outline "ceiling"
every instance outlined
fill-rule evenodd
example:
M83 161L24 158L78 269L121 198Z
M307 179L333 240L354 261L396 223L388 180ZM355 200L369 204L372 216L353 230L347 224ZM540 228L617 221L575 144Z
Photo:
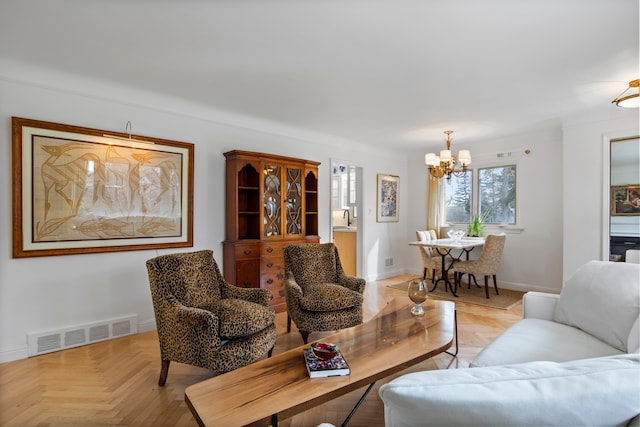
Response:
M639 74L639 8L637 0L400 0L389 1L335 0L178 0L2 0L0 7L0 60L86 77L177 98L209 109L247 116L372 145L410 149L443 142L445 129L453 129L454 150L471 141L506 135L550 125L585 110L618 108L609 103Z

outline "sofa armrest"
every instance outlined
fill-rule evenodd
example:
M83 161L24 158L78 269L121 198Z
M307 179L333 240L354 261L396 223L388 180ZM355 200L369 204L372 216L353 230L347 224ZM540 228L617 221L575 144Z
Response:
M553 320L556 306L559 296L556 294L536 292L527 292L523 297L523 318L535 318L545 320Z

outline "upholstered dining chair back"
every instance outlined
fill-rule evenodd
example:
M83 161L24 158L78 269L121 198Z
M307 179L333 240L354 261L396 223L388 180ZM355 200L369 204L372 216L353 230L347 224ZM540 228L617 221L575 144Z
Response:
M496 274L499 268L500 263L505 244L506 236L502 234L500 235L488 235L485 240L485 244L476 264L475 268L479 274L487 276Z
M451 270L454 274L456 288L461 282L463 274L469 274L469 286L470 288L472 278L477 285L475 276L478 275L484 276L485 290L486 298L489 298L488 281L490 275L492 278L496 294L499 295L499 291L497 285L497 274L505 244L506 237L503 233L499 235L487 235L481 254L477 260L461 261L456 261Z
M423 266L423 280L427 279L430 273L432 283L435 282L436 272L441 270L441 256L435 252L433 248L420 246L417 246ZM415 232L419 242L429 242L433 240L437 240L437 236L435 230L419 230Z

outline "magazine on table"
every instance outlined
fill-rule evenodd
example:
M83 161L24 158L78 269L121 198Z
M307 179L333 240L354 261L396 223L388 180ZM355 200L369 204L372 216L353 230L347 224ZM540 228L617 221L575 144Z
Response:
M304 356L306 365L310 378L317 378L335 376L344 376L350 374L350 368L340 351L336 349L336 353L335 356L326 360L318 359L311 348L306 348L304 351Z

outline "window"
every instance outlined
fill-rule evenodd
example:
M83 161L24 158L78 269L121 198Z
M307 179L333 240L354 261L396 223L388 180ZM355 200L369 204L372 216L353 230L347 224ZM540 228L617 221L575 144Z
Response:
M477 170L469 170L464 174L460 176L453 175L450 180L444 180L443 190L443 223L469 223L473 215L477 212L485 224L499 224L516 225L516 165L493 167L481 168Z
M516 190L515 186L516 182L516 165L504 166L479 169L478 179L479 187L479 203L478 212L484 223L491 224L515 224L516 210Z
M457 223L468 223L471 216L472 173L473 172L469 170L461 176L452 175L450 180L445 180L445 214L446 222Z

